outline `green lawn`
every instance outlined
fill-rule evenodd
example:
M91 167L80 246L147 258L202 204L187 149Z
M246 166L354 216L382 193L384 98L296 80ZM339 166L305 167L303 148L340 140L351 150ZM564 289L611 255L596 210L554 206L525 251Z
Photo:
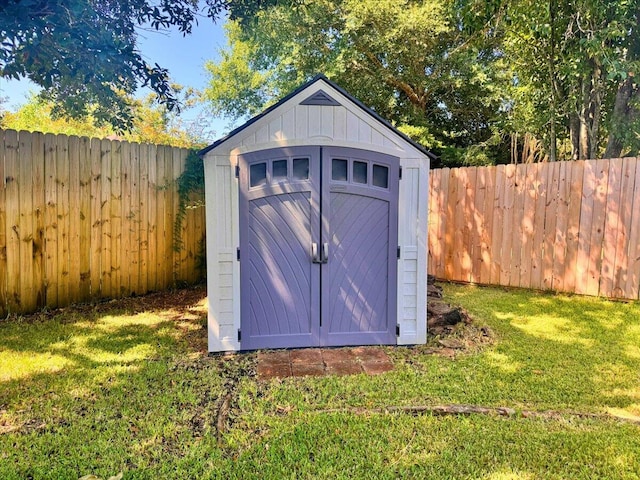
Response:
M475 324L491 328L494 344L448 358L431 354L427 347L387 349L397 368L380 376L327 377L260 382L254 376L255 354L209 357L205 355L206 315L201 288L187 307L168 308L142 299L65 311L42 318L0 320L0 479L75 479L91 473L105 479L122 471L125 478L478 478L498 480L516 478L640 478L640 422L640 386L640 305L573 296L557 296L523 291L446 285L447 300L462 305L475 317ZM547 413L541 417L476 415L443 416L382 413L386 406L468 404ZM229 416L217 418L224 397L230 399ZM224 430L217 435L218 422L224 421Z

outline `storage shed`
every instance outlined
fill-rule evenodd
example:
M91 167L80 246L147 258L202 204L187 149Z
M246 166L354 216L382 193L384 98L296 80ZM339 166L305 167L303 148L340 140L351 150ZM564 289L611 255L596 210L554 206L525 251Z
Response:
M208 346L210 352L292 347L390 344L417 344L426 342L426 300L428 181L430 154L328 79L319 75L259 115L202 151L205 173L207 238Z

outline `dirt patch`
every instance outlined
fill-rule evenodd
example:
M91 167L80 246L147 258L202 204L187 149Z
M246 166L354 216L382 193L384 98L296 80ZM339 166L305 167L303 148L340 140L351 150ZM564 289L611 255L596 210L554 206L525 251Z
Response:
M46 321L57 316L64 315L72 319L78 315L112 314L125 312L132 314L147 312L160 312L169 319L195 319L202 316L202 311L206 316L206 285L199 284L190 287L159 292L154 292L139 296L134 296L117 299L107 299L72 305L67 307L52 309L46 308L38 312L30 314L10 314L6 319L29 323L34 323Z
M427 328L428 338L427 345L419 347L425 354L435 354L452 358L461 352L473 352L493 343L495 337L489 327L478 325L467 311L458 306L453 306L447 303L444 297L442 288L436 284L434 277L429 275L427 285Z

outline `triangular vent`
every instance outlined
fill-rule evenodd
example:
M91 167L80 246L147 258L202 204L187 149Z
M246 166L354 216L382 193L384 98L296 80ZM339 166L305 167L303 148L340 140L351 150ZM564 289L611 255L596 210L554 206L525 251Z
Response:
M323 90L319 90L301 102L300 101L300 105L309 105L332 106L340 106L340 103L335 100L325 92Z

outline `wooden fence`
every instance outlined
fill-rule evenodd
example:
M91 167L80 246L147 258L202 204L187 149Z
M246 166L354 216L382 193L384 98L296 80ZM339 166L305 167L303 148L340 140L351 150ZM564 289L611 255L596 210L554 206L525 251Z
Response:
M433 170L430 175L429 236L429 273L439 278L449 280L560 291L638 300L640 280L640 162L638 158L579 161Z
M174 253L174 225L178 204L176 180L184 169L187 149L58 135L0 130L0 314L34 311L43 307L57 307L101 297L111 298L164 289L178 282L196 282L202 275L198 268L198 256L202 247L205 228L204 208L189 209L181 230L183 249Z

